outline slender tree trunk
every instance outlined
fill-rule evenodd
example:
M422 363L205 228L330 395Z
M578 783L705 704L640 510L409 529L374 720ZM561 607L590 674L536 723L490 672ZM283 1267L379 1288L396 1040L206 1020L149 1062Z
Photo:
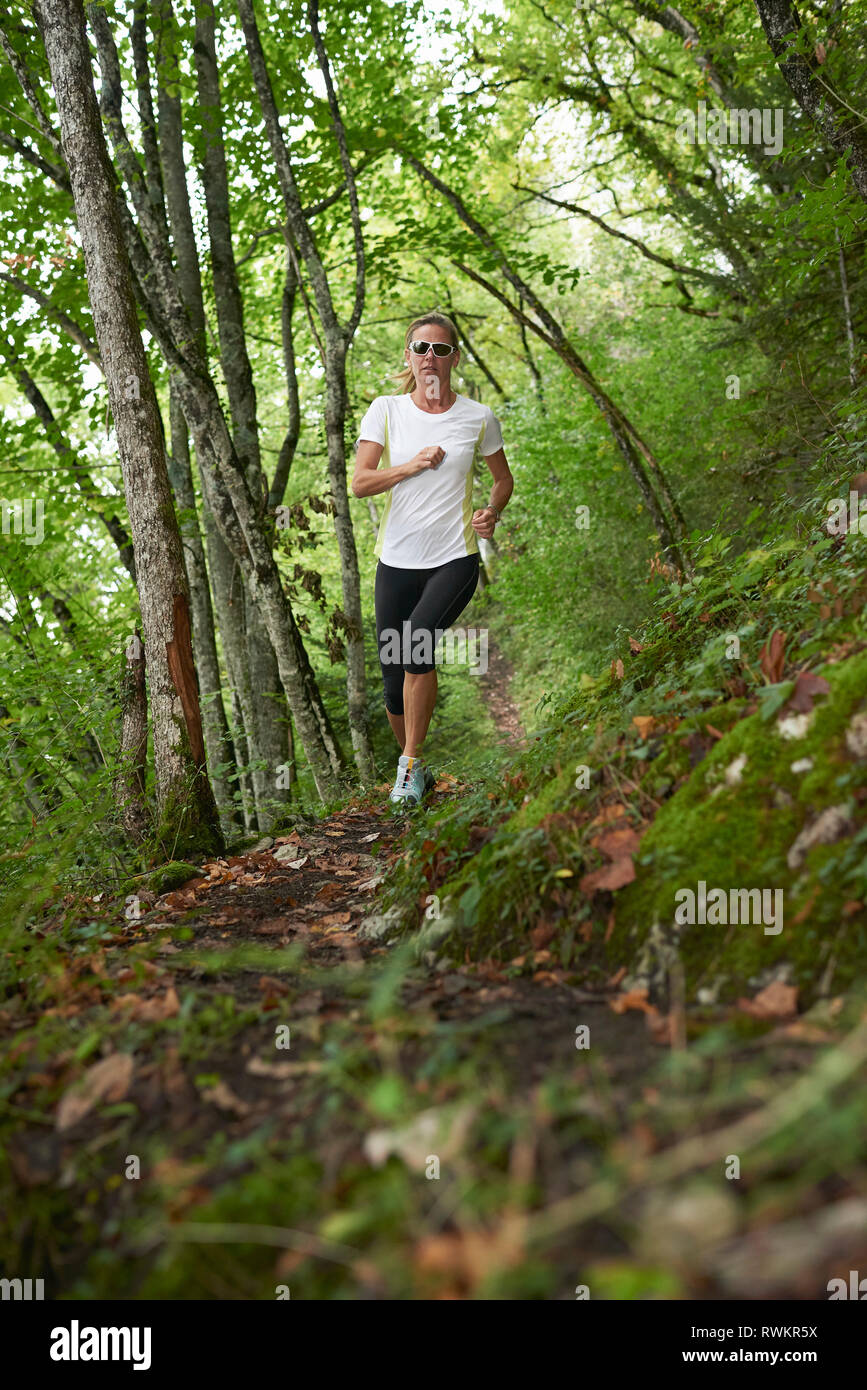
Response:
M202 717L205 745L210 774L224 829L228 833L234 824L240 830L242 818L232 803L232 786L229 778L235 769L234 754L224 707L215 635L211 592L195 501L187 427L175 385L170 383L170 426L172 447L169 462L170 479L179 512L179 522L184 544L187 574L190 586L193 642L202 700Z
M356 295L350 322L341 325L335 312L325 267L317 250L315 238L304 212L282 129L251 0L237 0L253 78L287 214L290 235L289 252L295 242L306 266L322 329L321 349L326 375L326 402L325 425L330 480L334 504L334 521L340 555L344 613L349 627L346 634L348 715L356 765L363 781L371 782L376 774L367 721L366 675L359 571L348 500L344 430L346 411L345 358L364 303L364 258L355 185L327 60L318 29L318 15L315 4L308 1L308 14L326 90L348 190L356 251Z
M842 100L825 75L818 75L821 65L815 51L801 52L798 44L806 36L796 6L789 0L756 0L756 7L770 47L777 61L781 73L800 107L810 117L824 141L840 156L845 156L852 182L859 196L867 202L867 138L863 113L854 110ZM808 50L813 50L813 41L808 37Z
M242 298L239 287L232 240L228 182L222 126L220 91L216 57L214 8L210 0L199 0L196 7L196 33L195 54L203 148L202 184L205 195L222 372L227 387L235 448L260 514L264 514L268 489L261 468L256 400L252 368L247 351ZM292 793L277 771L286 765L288 711L273 648L255 604L249 597L245 605L245 625L255 726L251 731L254 759L252 774L260 830L268 830Z
M346 477L345 430L346 408L345 377L345 349L330 343L326 356L326 400L325 425L331 486L334 503L334 523L341 558L342 606L346 624L346 646L348 719L357 768L363 781L371 784L376 776L368 725L364 636L359 568L349 506Z
M134 295L118 212L114 172L108 156L93 84L82 0L40 0L36 10L51 73L85 263L94 326L114 420L136 561L153 720L157 798L160 814L159 839L175 853L222 850L224 842L205 763L200 712L189 630L189 597L180 536L173 505L159 412L138 324Z
M258 829L258 810L249 766L252 757L250 731L256 728L252 701L244 625L244 590L239 563L228 547L206 503L203 509L210 577L216 609L220 615L219 628L232 703L233 741L243 817L246 830Z
M282 502L300 436L301 416L294 343L293 316L298 282L295 271L295 252L291 245L287 245L285 277L281 308L281 334L286 385L288 422L274 474L268 499L268 511L274 511Z
M121 733L117 773L114 784L114 793L124 831L134 842L141 843L145 838L150 825L146 802L146 761L148 738L148 719L144 649L138 629L127 645L121 684Z
M276 562L258 517L254 513L254 503L236 455L212 381L189 370L184 379L182 399L200 463L200 473L206 500L229 547L244 568L253 601L259 606L278 659L280 678L287 693L317 790L324 800L338 795L342 787L343 757L335 738L327 736L330 726L292 611L284 592Z

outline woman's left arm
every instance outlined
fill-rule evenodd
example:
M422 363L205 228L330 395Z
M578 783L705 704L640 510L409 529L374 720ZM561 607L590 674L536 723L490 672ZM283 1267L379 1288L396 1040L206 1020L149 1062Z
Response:
M485 461L494 479L488 506L477 510L473 515L472 524L478 535L485 539L492 539L499 516L513 492L514 480L507 462L504 449L501 448L494 453L485 457Z

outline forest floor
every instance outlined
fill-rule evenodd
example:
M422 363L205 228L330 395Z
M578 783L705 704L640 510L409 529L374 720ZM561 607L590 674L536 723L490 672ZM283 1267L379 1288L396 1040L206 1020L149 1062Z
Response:
M724 1114L699 1099L708 1078L652 1035L641 1007L622 1008L615 978L587 990L537 950L530 975L524 961L467 960L457 967L417 957L376 911L378 889L403 852L401 822L385 809L385 785L373 795L249 852L206 863L197 877L164 894L141 892L138 917L117 934L122 899L80 902L83 941L70 952L38 1017L10 1000L0 1015L5 1055L0 1110L16 1127L9 1144L14 1238L50 1297L265 1298L573 1297L579 1285L598 1297L823 1297L825 1265L852 1229L864 1228L864 1201L843 1185L805 1197L805 1210L832 1202L833 1217L822 1257L800 1272L788 1257L803 1239L796 1222L774 1232L737 1232L735 1183L667 1190L695 1166L682 1161L684 1137L718 1127L720 1173L741 1116L809 1077L813 1046L831 1036L818 1030L727 1046L725 1070L746 1066L750 1077L738 1104L727 1088ZM442 780L431 795L432 805L461 793L461 786ZM576 1030L589 1029L593 1048L579 1049ZM624 1165L625 1180L612 1182L612 1162ZM660 1057L673 1065L661 1083Z

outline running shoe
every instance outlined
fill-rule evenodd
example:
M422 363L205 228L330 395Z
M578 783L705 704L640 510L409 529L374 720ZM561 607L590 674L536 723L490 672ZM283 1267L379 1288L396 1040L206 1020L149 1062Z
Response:
M425 774L425 769L418 758L400 755L395 783L389 798L390 802L394 805L411 807L420 803L427 789Z

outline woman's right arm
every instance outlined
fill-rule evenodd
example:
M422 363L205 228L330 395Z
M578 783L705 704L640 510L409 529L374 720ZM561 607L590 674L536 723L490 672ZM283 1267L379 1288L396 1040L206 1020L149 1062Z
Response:
M391 488L401 481L437 465L445 455L440 446L426 446L406 463L379 470L378 466L383 452L384 445L370 440L360 440L351 485L352 493L357 497L373 496Z

